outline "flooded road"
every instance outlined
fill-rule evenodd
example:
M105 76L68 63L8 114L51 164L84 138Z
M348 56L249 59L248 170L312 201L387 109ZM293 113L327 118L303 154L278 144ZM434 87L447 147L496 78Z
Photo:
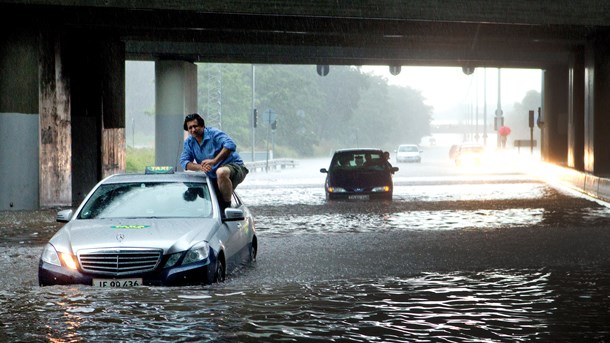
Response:
M401 169L395 176L395 190L393 202L325 202L322 185L325 176L318 171L327 164L327 159L301 160L295 169L250 174L238 191L255 216L259 242L258 261L232 275L221 285L176 288L146 287L116 290L83 286L39 287L37 283L37 262L44 243L60 226L54 222L55 211L21 212L0 212L0 254L0 341L21 342L160 341L266 342L273 341L403 342L408 341L453 342L476 341L496 342L545 341L606 341L610 339L610 211L603 204L552 186L522 172L520 168L458 169L445 158L445 151L431 149L424 152L422 164L397 164Z

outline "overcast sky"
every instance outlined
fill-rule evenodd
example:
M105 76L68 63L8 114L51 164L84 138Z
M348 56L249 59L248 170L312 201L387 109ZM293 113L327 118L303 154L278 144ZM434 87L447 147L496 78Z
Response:
M487 74L487 109L493 113L497 107L498 91L498 68L488 68L486 73L483 68L476 69L472 75L465 75L461 68L451 67L402 67L400 73L396 76L390 74L388 66L363 66L362 70L380 75L388 79L388 83L411 87L420 90L428 105L434 106L434 113L442 113L449 110L478 103L482 111L484 95L484 75ZM542 71L538 69L501 69L501 105L503 109L511 106L516 102L521 102L529 90L541 91Z

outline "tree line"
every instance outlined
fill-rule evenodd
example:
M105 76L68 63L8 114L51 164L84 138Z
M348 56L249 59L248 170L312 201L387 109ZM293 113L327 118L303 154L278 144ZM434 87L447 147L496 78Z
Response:
M391 85L383 77L366 73L354 66L331 66L329 74L322 77L317 74L315 65L256 65L254 75L254 104L258 114L255 150L265 151L272 137L275 148L275 157L304 157L322 155L339 148L362 147L376 147L389 150L402 143L419 143L420 138L429 134L433 108L425 104L420 92L411 88ZM219 126L235 140L240 151L249 151L252 147L252 89L253 79L252 66L248 64L198 64L198 107L210 126ZM271 108L277 115L276 129L271 131L269 123L264 121L263 113ZM220 121L215 122L217 112L221 114Z

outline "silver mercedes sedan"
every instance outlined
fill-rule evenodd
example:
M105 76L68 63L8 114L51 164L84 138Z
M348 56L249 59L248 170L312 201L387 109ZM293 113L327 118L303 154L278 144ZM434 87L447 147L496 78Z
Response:
M174 172L172 168L152 167L143 174L120 174L111 176L98 183L75 211L66 209L57 213L57 221L66 223L48 242L39 260L39 285L81 284L103 287L130 287L144 285L180 285L207 284L224 281L227 274L256 259L258 245L253 217L237 194L233 195L231 205L222 211L217 200L218 194L216 183L206 177L205 173L193 172Z

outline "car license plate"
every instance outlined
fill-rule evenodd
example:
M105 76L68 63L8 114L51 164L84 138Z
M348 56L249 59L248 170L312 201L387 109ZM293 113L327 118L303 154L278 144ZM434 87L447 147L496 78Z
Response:
M142 278L126 278L124 279L93 279L93 286L97 287L110 288L124 288L142 286L143 282Z
M369 195L350 195L349 194L348 199L353 200L369 200Z

